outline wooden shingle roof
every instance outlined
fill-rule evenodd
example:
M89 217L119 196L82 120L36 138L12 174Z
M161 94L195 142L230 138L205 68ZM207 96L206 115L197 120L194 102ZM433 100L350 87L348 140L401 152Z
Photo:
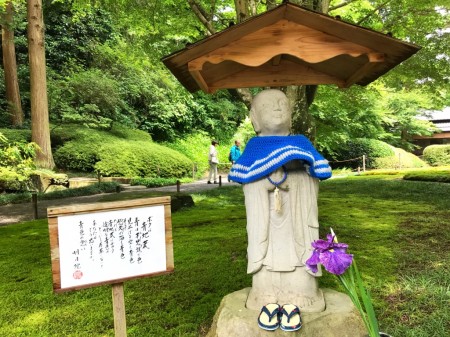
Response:
M348 87L354 84L367 85L418 51L420 47L362 27L344 22L327 15L319 13L291 3L285 3L273 9L222 31L163 58L163 62L183 85L191 92L202 90L208 93L212 93L219 89L234 88L316 84L335 84L341 87Z

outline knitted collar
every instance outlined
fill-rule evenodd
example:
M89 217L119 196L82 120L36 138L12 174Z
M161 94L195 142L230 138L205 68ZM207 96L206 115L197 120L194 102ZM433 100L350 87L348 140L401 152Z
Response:
M266 177L280 167L285 164L293 160L301 160L306 164L308 173L313 177L323 180L331 177L331 169L326 159L320 154L317 151L308 139L302 135L296 135L294 136L265 136L255 137L250 140L246 146L244 152L232 167L229 176L230 180L244 184L252 182Z

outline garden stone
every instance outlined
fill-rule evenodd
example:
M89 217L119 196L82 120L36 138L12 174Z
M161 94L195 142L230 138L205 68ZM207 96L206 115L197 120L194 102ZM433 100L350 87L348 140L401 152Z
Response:
M96 184L99 182L97 178L77 177L73 178L70 178L69 181L69 187L72 188L77 188L89 186Z
M330 289L322 289L326 303L326 307L324 311L317 313L302 313L302 328L294 332L286 332L279 329L272 331L267 331L262 329L258 326L257 321L260 311L247 309L245 304L251 288L246 288L230 294L224 297L214 317L212 325L206 337L275 337L279 336L318 337L365 337L367 333L360 315L347 295Z
M58 173L48 172L36 171L36 173L30 176L32 187L35 191L42 192L48 192L49 186L54 185L60 185L65 187L69 187L69 179L67 175Z

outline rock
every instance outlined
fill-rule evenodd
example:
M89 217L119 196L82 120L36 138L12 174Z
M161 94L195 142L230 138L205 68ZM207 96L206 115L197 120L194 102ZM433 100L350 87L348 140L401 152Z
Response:
M49 186L54 185L60 185L65 187L69 187L69 177L65 174L60 174L49 171L35 171L35 174L30 175L30 178L33 189L39 192L48 192Z
M175 212L180 209L186 207L190 207L194 206L194 202L192 196L190 195L178 194L176 195L171 195L171 212Z
M98 184L98 179L96 178L76 177L78 178L70 178L69 181L69 187L72 188L76 188L88 186L95 184Z
M350 299L347 295L330 289L322 289L325 298L326 308L324 311L317 313L302 313L302 319L303 325L300 330L293 332L288 332L289 336L296 337L363 337L367 335L363 322L359 314ZM257 323L257 319L260 311L250 310L245 307L246 302L250 288L246 288L230 294L223 298L219 308L214 316L213 323L207 337L275 337L287 336L286 332L280 329L273 331L266 331L260 328Z

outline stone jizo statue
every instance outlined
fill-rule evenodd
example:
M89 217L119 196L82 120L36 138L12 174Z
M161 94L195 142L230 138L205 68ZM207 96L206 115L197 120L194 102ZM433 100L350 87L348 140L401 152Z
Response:
M268 303L295 304L304 312L318 312L325 309L324 299L316 278L321 272L314 274L306 268L305 262L310 256L312 251L311 242L318 239L318 212L317 201L319 180L328 178L332 175L328 163L314 148L308 139L302 135L290 136L291 122L291 111L288 99L282 91L271 89L262 91L253 100L250 116L257 135L249 141L243 154L233 166L229 175L230 179L243 184L247 217L248 249L248 273L252 274L252 287L246 303L247 308L257 310Z

